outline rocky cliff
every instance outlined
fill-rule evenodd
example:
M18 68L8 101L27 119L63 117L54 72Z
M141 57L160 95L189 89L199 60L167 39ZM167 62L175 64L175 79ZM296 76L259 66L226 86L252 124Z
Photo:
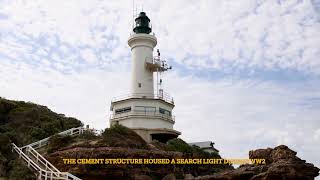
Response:
M156 164L119 164L115 165L105 164L64 164L63 158L72 159L151 159L177 159L200 158L222 158L217 154L211 154L204 151L197 147L191 146L179 138L171 140L166 144L158 142L153 142L152 144L148 144L138 135L132 130L120 125L117 125L110 128L107 128L101 136L91 137L87 134L85 138L80 137L72 141L68 144L64 143L65 146L53 152L44 153L46 158L62 171L67 171L78 176L85 180L92 179L96 180L109 178L110 179L135 179L140 178L144 179L147 177L155 179L161 179L168 174L172 174L179 179L183 179L186 174L192 174L196 176L207 175L224 171L228 169L234 169L229 165L217 165L213 167L212 165L196 165Z
M208 180L312 180L319 175L319 169L312 164L308 163L304 160L302 160L296 156L297 153L284 145L280 145L272 149L272 148L253 150L249 152L249 159L266 159L266 165L241 165L238 169L227 171L220 173L214 175L191 178L189 179Z
M274 148L260 149L254 150L249 152L249 159L265 159L265 164L257 165L247 164L235 169L227 165L217 164L212 165L186 164L177 164L153 165L149 164L121 165L100 164L88 165L76 164L68 165L64 164L62 158L85 159L95 158L96 159L115 159L119 158L124 159L147 159L152 158L157 159L161 158L166 159L213 158L222 158L218 155L208 154L196 148L190 146L180 139L171 140L166 144L146 144L131 130L119 125L119 127L107 129L105 135L101 135L108 139L98 137L82 143L72 144L59 149L53 153L49 153L45 156L62 171L69 171L84 179L103 179L107 178L136 179L198 179L227 180L310 180L319 175L319 169L313 165L297 157L295 152L283 145ZM130 134L132 141L125 141L125 136L120 136L123 134ZM104 143L105 139L109 143Z

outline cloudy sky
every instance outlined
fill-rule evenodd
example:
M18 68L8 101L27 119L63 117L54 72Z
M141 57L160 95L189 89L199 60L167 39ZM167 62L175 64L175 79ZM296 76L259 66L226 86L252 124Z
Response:
M320 4L320 0L201 0L175 0L151 1L135 0L138 10L143 9L151 19L154 32L158 39L158 44L162 57L166 58L174 68L163 76L164 89L174 97L176 105L174 113L176 117L175 129L182 132L182 138L189 141L213 140L224 158L246 158L249 150L259 148L273 147L284 143L297 152L300 157L320 166ZM108 126L110 100L114 97L129 92L130 82L130 50L127 44L128 37L132 30L132 0L105 1L101 0L31 0L0 0L0 96L10 99L29 101L45 105L54 111L75 117L100 130Z

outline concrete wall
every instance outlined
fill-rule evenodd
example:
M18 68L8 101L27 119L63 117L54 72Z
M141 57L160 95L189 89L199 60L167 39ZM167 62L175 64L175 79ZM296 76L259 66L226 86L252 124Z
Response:
M150 62L152 62L153 54L153 49L156 45L157 44L157 40L155 36L154 35L144 34L134 34L129 37L128 44L131 48L132 54L132 69L131 74L132 72L131 89L131 93L136 94L153 94L154 92L153 77L153 73L146 69L145 64L146 60ZM139 84L141 84L141 87L139 87Z
M174 107L174 106L165 102L161 100L147 99L129 99L120 102L114 103L112 111L113 111L113 114L115 114L115 110L118 109L127 107L131 107L132 109L133 110L135 106L145 106L156 107L158 111L160 107L167 110L172 111Z
M153 118L148 116L146 117L131 117L127 118L124 120L119 120L119 124L123 125L130 128L146 128L150 129L161 128L173 129L173 123L169 121L164 120L160 118Z
M130 128L164 128L173 129L173 125L174 123L172 120L172 116L170 116L163 114L159 113L159 107L168 110L172 113L173 107L173 105L167 103L161 100L145 99L129 99L122 101L118 102L113 105L113 115L111 120L110 118L110 124L114 121L118 121L118 123ZM136 106L149 106L157 108L155 113L150 112L146 113L140 112L136 113L135 110L136 110ZM131 111L126 113L115 114L115 110L123 108L127 108L125 107L131 107Z

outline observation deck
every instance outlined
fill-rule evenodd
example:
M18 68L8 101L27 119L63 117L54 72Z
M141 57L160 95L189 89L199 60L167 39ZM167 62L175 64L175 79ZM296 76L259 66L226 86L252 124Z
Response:
M118 121L122 119L125 119L129 117L133 117L150 118L157 118L168 121L172 123L176 122L175 121L175 116L166 114L163 114L159 112L153 111L138 111L134 110L129 112L117 114L112 114L110 115L110 119L111 121L116 120Z
M112 105L115 103L122 101L124 101L130 99L148 99L157 100L161 100L174 106L174 100L168 93L161 91L158 93L149 94L147 93L130 93L114 97L111 101L111 108L109 109L112 109Z

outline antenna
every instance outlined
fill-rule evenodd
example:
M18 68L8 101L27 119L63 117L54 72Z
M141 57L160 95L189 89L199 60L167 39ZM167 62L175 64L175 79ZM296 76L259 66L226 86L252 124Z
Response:
M135 8L135 16L137 16L138 10L137 5Z
M134 0L133 0L133 4L132 9L133 7L132 11L133 15L132 13L133 16L132 23L132 30L134 27L134 21L135 17L134 8Z

